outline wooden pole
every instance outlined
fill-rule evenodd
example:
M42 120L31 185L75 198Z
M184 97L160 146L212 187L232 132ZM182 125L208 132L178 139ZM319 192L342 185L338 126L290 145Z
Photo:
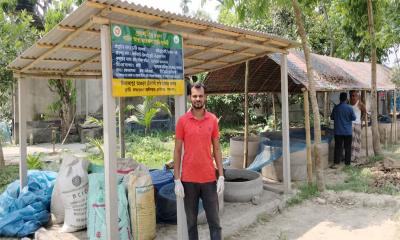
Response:
M245 120L244 139L244 153L243 168L246 168L248 163L248 126L249 122L248 109L248 84L249 66L249 61L246 61L245 74L245 94L244 98L245 102L244 101L245 107L244 111L245 113Z
M272 103L273 119L273 130L276 131L277 129L277 122L276 113L275 98L274 93L271 93Z
M384 128L384 140L385 148L387 148L387 142L388 144L387 139L387 130L388 129Z
M391 111L391 98L390 93L388 90L386 93L387 98L386 102L387 100L386 105L387 103L387 114L390 115Z
M119 97L119 134L120 152L120 156L121 158L125 158L126 149L125 140L125 110L125 98L123 97Z
M105 196L105 208L107 239L119 239L118 222L118 206L117 183L117 177L116 172L117 168L116 159L116 127L115 104L115 99L112 95L112 74L111 51L111 42L110 27L107 25L101 25L101 47L102 69L103 108L104 130L104 162Z
M328 120L329 122L328 113L328 92L324 92L324 122L325 126L328 126Z
M394 121L393 126L394 133L393 136L394 134L394 139L393 143L396 144L397 144L397 94L395 89L393 92L393 100L394 104L393 109L393 123Z
M313 177L313 171L311 153L311 140L310 125L309 98L307 89L303 88L302 89L304 100L304 115L305 125L306 139L307 167L307 179L309 184L312 184L313 180L312 175Z
M88 80L86 80L84 81L85 95L85 119L88 119L89 115L89 91L88 86L89 88Z
M368 149L368 119L367 112L364 117L365 119L365 133L366 149L366 156L368 159L369 154ZM365 89L364 92L364 101L366 109L367 109L367 101L366 103L367 97L367 93Z

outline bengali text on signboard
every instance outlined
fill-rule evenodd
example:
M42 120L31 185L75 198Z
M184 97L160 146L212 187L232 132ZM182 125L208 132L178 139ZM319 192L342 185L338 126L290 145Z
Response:
M113 75L112 84L113 85L112 92L114 97L129 96L148 96L171 95L183 95L184 89L182 37L180 35L152 30L135 28L123 25L111 24L111 31L112 57L112 71Z

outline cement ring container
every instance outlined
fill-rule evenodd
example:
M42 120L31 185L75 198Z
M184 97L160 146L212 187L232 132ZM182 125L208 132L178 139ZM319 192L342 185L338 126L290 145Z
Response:
M262 176L257 172L249 170L243 169L225 169L225 183L224 196L224 200L228 202L246 202L251 201L253 197L261 194L263 190L263 185Z

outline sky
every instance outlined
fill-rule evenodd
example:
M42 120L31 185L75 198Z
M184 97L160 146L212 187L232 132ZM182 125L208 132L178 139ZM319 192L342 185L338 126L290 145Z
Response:
M181 0L128 0L128 1L155 8L158 8L162 10L165 10L176 13L182 13L182 9L180 6ZM216 0L207 0L204 5L203 8L201 5L201 0L190 0L192 1L188 4L189 8L189 13L194 12L198 9L202 9L204 10L211 16L212 20L216 21L217 20L219 11L216 9L219 4Z

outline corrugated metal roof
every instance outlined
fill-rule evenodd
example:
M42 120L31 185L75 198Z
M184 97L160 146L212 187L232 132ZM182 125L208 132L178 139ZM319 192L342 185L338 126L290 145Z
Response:
M311 58L316 88L317 91L361 90L371 90L371 64L364 62L352 62L337 58L315 54L311 54ZM249 92L280 92L280 54L268 54L270 55L250 61ZM212 93L223 93L244 92L244 64L233 66L215 71L209 74L206 79L207 92ZM303 52L291 50L288 55L288 68L289 92L299 92L302 87L308 88L307 72L305 60ZM377 90L391 90L395 89L395 85L390 81L391 75L391 70L383 65L377 64Z
M79 77L76 71L85 72L85 76L90 76L91 69L101 69L101 62L97 59L92 59L94 55L100 53L100 21L106 20L111 22L135 26L139 28L148 28L180 34L184 37L184 54L185 74L190 75L206 71L211 71L251 59L263 56L269 53L285 52L292 47L300 46L297 42L288 40L274 35L225 25L211 21L207 21L123 1L117 0L102 0L96 1L88 0L70 14L45 36L15 59L9 66L14 72L26 75L40 75L40 69L46 69L47 77L51 74L52 68L57 76L72 76ZM93 72L93 76L99 76L99 72ZM77 66L80 62L81 66Z

